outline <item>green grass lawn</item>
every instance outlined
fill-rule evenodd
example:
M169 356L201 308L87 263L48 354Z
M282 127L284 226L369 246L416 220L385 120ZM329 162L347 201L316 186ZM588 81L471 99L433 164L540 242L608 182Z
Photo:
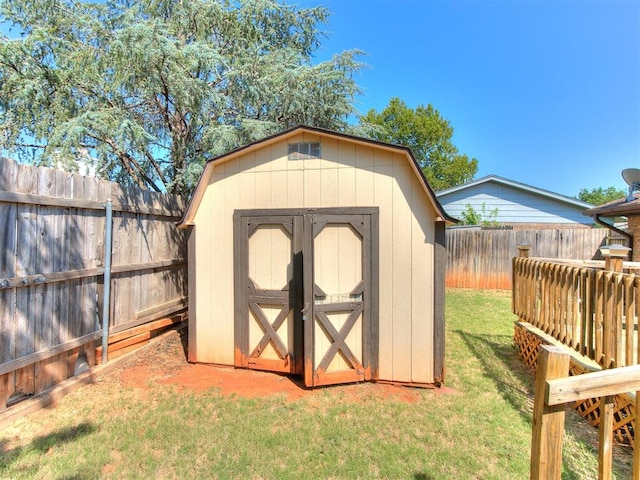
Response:
M223 396L218 391L190 392L152 382L144 395L132 388L111 389L108 398L101 398L100 384L85 387L64 398L56 408L37 413L0 432L0 478L77 479L110 478L206 478L279 479L296 478L485 479L528 479L530 445L533 377L515 358L512 342L514 316L510 312L510 293L469 290L452 290L447 293L447 387L455 392L441 395L431 390L419 390L415 403L378 395L376 384L328 388L313 396L291 401L279 395L258 399ZM597 460L590 440L594 434L569 414L565 444L564 479L596 479Z

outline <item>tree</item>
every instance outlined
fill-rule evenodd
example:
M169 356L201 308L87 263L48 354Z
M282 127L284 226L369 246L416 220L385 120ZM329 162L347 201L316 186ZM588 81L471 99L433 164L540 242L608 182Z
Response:
M590 189L581 189L578 194L578 199L589 204L596 206L602 205L611 201L619 199L626 196L626 192L618 189L613 186L611 186L605 189L601 187Z
M352 77L359 69L358 51L345 51L325 62L311 63L322 38L317 26L327 20L328 12L323 8L299 9L276 0L110 0L92 3L69 0L14 0L0 2L0 21L7 22L22 35L16 39L3 38L0 47L0 146L5 152L43 164L55 162L72 166L79 157L93 159L101 175L111 179L161 191L188 192L198 178L206 159L299 124L342 130L348 129L347 117L354 112L353 99L360 91Z
M453 128L448 120L442 117L438 111L430 104L425 107L421 104L414 110L410 108L399 98L392 98L386 108L380 112L371 109L361 120L361 126L368 134L372 138L377 140L409 147L412 151L420 165L429 183L436 191L445 189L465 183L472 180L477 171L477 159L459 154L457 147L452 142Z
M480 225L485 227L498 225L497 217L499 212L498 208L494 208L487 213L484 201L481 206L481 211L479 212L475 210L471 204L466 204L465 209L460 216L460 225Z

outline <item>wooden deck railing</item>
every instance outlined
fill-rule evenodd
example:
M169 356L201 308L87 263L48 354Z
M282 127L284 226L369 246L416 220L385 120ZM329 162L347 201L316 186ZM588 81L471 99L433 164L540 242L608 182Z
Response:
M639 364L638 341L638 319L640 312L640 276L633 273L621 273L603 270L604 262L584 262L580 265L536 258L516 257L513 261L513 312L522 320L530 323L577 352L594 360L605 369Z
M630 391L636 391L635 399L637 412L640 406L640 366L623 367L568 377L570 358L563 348L544 345L540 347L535 385L530 476L530 480L560 480L562 471L562 443L565 413L564 404L594 397L600 398L599 449L598 479L607 480L612 478L612 453L614 416L613 405L613 395ZM634 450L633 480L640 480L640 447Z

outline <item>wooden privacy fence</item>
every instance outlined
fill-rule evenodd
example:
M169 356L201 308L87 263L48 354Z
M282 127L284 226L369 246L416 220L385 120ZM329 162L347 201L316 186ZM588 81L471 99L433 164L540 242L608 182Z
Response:
M640 366L623 367L576 376L568 377L570 359L564 348L541 346L539 356L539 363L535 381L533 421L532 426L531 463L530 480L560 480L562 471L562 443L565 417L564 404L571 402L577 402L595 397L599 398L599 480L607 480L612 478L612 454L614 415L614 395L635 390L636 412L640 407ZM634 448L633 480L640 480L640 448Z
M531 255L538 257L573 259L589 259L600 258L598 249L606 242L608 229L588 229L508 230L484 230L477 228L447 228L446 233L447 254L446 287L494 289L512 289L512 259L517 250L517 245L524 243L531 245Z
M21 165L7 159L0 159L0 410L27 396L39 393L73 375L79 365L90 366L96 363L96 341L106 332L101 326L108 321L108 334L134 331L129 329L157 320L165 325L172 322L159 320L184 310L186 303L186 237L174 227L184 211L185 203L181 197L159 194L54 169ZM108 203L112 205L112 217L110 221ZM102 308L108 297L108 309ZM108 244L108 227L112 241Z

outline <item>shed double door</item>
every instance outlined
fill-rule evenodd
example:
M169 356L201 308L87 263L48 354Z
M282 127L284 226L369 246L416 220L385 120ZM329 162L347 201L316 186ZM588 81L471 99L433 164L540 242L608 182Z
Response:
M235 365L240 367L301 375L307 387L368 380L377 377L377 310L374 302L376 287L372 282L377 263L377 209L352 208L339 209L237 211L234 216L235 254Z

